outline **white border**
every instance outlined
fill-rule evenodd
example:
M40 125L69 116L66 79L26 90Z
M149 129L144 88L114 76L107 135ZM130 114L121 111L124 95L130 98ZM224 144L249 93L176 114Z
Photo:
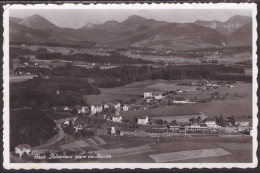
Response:
M167 3L161 4L139 4L98 4L96 5L92 4L88 5L78 4L68 4L58 5L52 4L46 5L42 4L32 5L4 5L3 23L4 29L3 38L3 49L4 53L3 62L4 60L3 69L3 81L4 93L3 98L4 104L3 113L3 126L4 130L3 137L4 148L3 155L4 160L3 165L5 169L80 169L90 169L95 168L102 169L106 168L110 169L117 168L128 168L132 169L137 168L147 169L154 168L234 168L232 167L241 168L253 168L257 166L257 158L256 153L258 144L257 139L257 127L258 121L257 114L258 110L257 103L257 77L258 71L256 63L257 63L257 54L256 56L257 47L256 43L257 39L257 20L256 22L257 6L253 3L238 3L240 4L232 3L221 3L215 4L211 3L197 4L193 3L193 4L186 3L182 4L171 4ZM253 28L252 26L253 40L252 54L253 60L253 103L252 107L253 111L253 163L10 163L9 142L9 13L10 9L102 9L172 9L252 9Z

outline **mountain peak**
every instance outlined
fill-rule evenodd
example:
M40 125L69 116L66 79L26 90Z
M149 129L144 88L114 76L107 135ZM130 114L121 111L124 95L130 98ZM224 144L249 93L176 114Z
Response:
M249 23L251 21L251 17L239 15L236 15L231 17L226 21L229 22L238 22Z
M35 29L53 29L58 27L52 23L45 18L37 14L34 14L34 15L27 17L18 23L27 27L29 27Z
M141 22L148 19L145 18L140 16L134 15L129 16L126 20L125 20L121 23L130 23Z

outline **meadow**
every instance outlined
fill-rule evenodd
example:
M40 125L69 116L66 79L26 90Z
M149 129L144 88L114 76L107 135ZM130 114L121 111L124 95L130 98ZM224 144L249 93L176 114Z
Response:
M167 105L152 109L123 112L123 117L127 119L132 120L136 117L141 116L148 116L152 117L188 115L200 112L202 112L208 117L213 117L221 115L225 117L233 115L236 117L239 116L252 116L252 84L243 82L237 82L233 88L225 87L221 87L220 89L201 92L193 91L173 96L174 97L178 96L186 98L191 98L195 97L202 98L207 98L211 97L212 93L218 92L220 95L228 93L230 97L226 99L222 100L212 100L209 102L204 103L186 104L182 104L181 106L173 105L169 106ZM84 96L87 98L87 102L91 104L101 102L107 102L119 99L123 101L129 101L134 98L137 99L142 99L144 91L160 92L160 91L180 89L182 86L175 85L182 80L168 80L170 81L162 80L148 80L141 82L135 82L121 87L111 88L100 88L100 95L90 95ZM183 88L188 91L194 89L194 86L184 86ZM239 95L235 97L233 95Z

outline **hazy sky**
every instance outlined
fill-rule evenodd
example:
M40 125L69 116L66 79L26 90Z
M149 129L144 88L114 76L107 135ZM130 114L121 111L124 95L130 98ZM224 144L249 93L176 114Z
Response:
M151 10L147 9L143 10L134 10L130 9L124 10L111 10L106 9L80 10L58 10L60 9L52 10L43 9L39 10L25 10L12 9L10 12L10 16L14 17L23 18L37 14L41 15L53 23L59 26L64 27L78 28L84 25L89 22L99 24L109 20L115 20L120 22L132 15L138 15L150 19L172 22L186 23L193 22L197 20L212 20L225 21L229 18L235 15L240 15L251 16L251 10L236 10L232 9L230 10L224 9L218 10L196 9L168 9L170 10L165 9Z

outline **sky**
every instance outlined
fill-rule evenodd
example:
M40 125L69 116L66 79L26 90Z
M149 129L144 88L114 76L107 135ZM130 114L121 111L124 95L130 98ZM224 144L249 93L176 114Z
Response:
M136 15L144 17L148 19L153 19L161 21L175 22L182 23L189 23L194 22L197 20L211 20L226 21L231 17L235 15L251 16L251 10L231 9L195 9L147 9L136 9L138 10L130 9L125 10L115 9L81 9L73 10L55 9L57 10L43 9L38 10L30 9L25 10L17 9L11 9L10 12L10 16L13 17L23 18L31 16L35 14L41 15L56 25L63 27L75 28L79 28L83 26L87 23L91 23L100 24L106 21L111 20L115 20L120 22L126 19L132 15Z

